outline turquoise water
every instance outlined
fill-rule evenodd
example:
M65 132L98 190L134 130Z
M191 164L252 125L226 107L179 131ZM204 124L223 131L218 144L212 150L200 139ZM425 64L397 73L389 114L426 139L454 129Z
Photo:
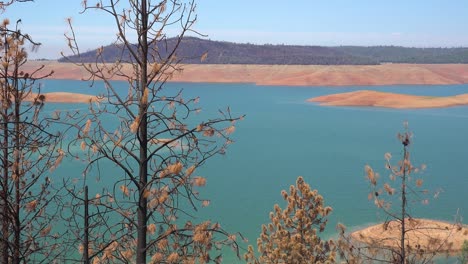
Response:
M207 187L201 190L201 198L212 200L209 207L199 209L197 216L199 220L208 219L220 222L224 228L232 232L240 232L248 239L250 244L255 244L262 224L268 222L268 214L276 203L283 202L279 192L294 183L299 174L325 197L325 203L334 208L325 236L334 236L336 223L340 222L352 229L378 222L384 218L367 199L368 185L365 180L363 166L368 164L385 176L384 153L391 152L396 159L402 151L395 134L403 129L402 123L407 120L414 135L414 143L411 149L414 164L428 164L423 176L426 188L443 190L438 199L431 200L427 206L417 204L412 211L415 216L445 220L453 220L458 208L462 216L468 217L468 107L458 107L439 109L401 110L377 108L327 107L305 102L308 98L326 94L364 89L423 95L451 95L468 92L468 85L432 86L324 87L271 87L248 84L200 84L172 83L167 85L167 92L172 94L182 88L185 98L200 96L200 104L203 108L202 117L215 117L217 109L230 106L234 114L246 114L246 119L238 124L233 138L237 141L228 150L226 156L219 156L209 160L198 173L207 178ZM48 80L44 84L43 92L64 91L96 94L103 91L103 84L91 89L85 82ZM80 177L80 168L84 165L74 162L66 162L57 172L62 173L73 171ZM86 105L49 104L46 110L59 109L87 109ZM226 263L237 263L232 253L227 253L224 258Z

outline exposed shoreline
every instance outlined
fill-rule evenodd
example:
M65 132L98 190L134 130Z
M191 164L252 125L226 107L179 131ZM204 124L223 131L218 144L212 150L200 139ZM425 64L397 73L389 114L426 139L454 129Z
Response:
M321 105L332 106L349 106L372 107L379 107L403 109L430 108L439 108L457 106L468 105L468 94L463 94L452 96L443 97L421 96L384 92L365 90L361 90L357 91L327 95L308 99L307 102L317 102Z
M406 240L409 246L414 249L419 248L423 249L427 253L431 252L436 253L448 253L455 254L461 251L462 246L465 240L468 240L468 226L464 225L457 225L443 221L427 219L418 219L406 220L407 227ZM391 220L385 228L383 223L371 226L351 233L351 238L362 243L398 249L399 248L400 238L400 223Z
M175 82L238 83L254 83L258 85L281 86L347 86L358 85L363 86L386 85L428 85L461 84L468 83L468 64L393 64L371 65L338 65L334 66L318 65L259 65L192 64L183 66L184 70L180 73L176 73L170 81ZM49 79L63 79L80 80L88 75L84 70L70 63L61 63L54 61L30 61L24 66L24 71L32 70L44 64L44 72L53 70L55 72ZM123 66L127 72L131 69L128 64ZM116 77L115 81L123 78Z
M47 103L89 103L95 101L99 101L98 97L91 95L77 93L59 92L53 92L49 93L41 93L45 98L44 102ZM28 95L24 100L30 102L34 101L37 96L38 95L33 93Z
M448 85L468 83L468 64L398 64L334 66L311 65L218 65L193 64L184 66L182 72L174 74L170 82L215 83L254 83L258 85L279 86L306 86L310 87L323 86L367 86L390 85ZM397 108L428 108L445 107L468 104L468 94L448 97L431 97L396 94L371 91L359 91L357 92L332 95L307 100L314 102L319 102L324 105L345 106L367 106ZM21 68L25 72L30 72L44 65L44 67L38 74L46 74L52 71L55 72L47 79L83 80L89 76L86 71L71 63L61 63L54 61L30 61ZM59 102L78 103L89 102L90 95L82 95L82 94L54 96L50 93L48 102ZM130 72L130 65L123 65L124 72ZM125 80L118 76L113 80Z

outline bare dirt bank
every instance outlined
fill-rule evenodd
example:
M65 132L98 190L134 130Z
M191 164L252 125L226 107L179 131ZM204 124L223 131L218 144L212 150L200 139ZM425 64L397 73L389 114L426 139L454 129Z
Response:
M322 105L335 106L358 106L375 107L398 108L436 108L465 105L468 105L468 94L464 94L453 96L443 97L421 96L391 93L366 90L361 90L359 91L327 95L309 99L306 101L313 102L318 102Z
M460 252L464 241L468 239L468 226L456 225L446 222L427 219L406 219L407 230L406 237L407 244L413 249L421 248L427 252L431 252L444 253L442 252L455 253ZM387 225L381 224L376 225L351 233L351 238L363 243L376 246L381 246L393 248L399 248L400 238L400 223L396 221L390 221Z
M311 65L202 65L185 65L183 71L174 75L171 81L184 82L240 83L255 83L259 85L311 86L333 86L356 85L384 85L407 84L459 84L468 83L468 64L400 64L333 66ZM87 75L83 70L70 63L60 63L53 61L31 61L26 65L24 70L31 69L40 65L45 65L46 70L52 70L56 73L49 78L55 79L70 79L79 80ZM127 64L125 69L130 70Z
M98 99L96 96L84 94L75 93L61 92L53 92L51 93L42 93L41 95L45 96L45 100L43 100L47 103L88 103L92 101L97 101ZM26 101L34 101L34 100L37 96L37 94L30 94L30 95L26 97Z

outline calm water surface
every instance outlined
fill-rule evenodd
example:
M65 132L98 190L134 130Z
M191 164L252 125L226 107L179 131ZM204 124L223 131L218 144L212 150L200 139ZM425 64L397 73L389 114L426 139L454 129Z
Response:
M341 222L353 230L385 219L367 199L369 188L364 175L363 166L368 164L385 176L384 153L391 152L396 160L402 152L395 134L402 130L402 123L407 120L414 135L414 143L411 149L414 164L427 164L427 169L422 176L428 189L442 191L438 199L432 199L427 207L416 203L412 212L417 217L452 220L458 209L462 216L468 217L468 107L456 107L440 109L400 110L378 108L324 107L304 101L309 98L326 94L364 89L422 95L442 96L468 93L468 85L432 86L326 87L271 87L248 84L200 84L172 83L167 85L167 93L173 94L181 88L185 98L200 96L200 104L203 108L203 117L215 117L217 109L230 106L234 114L246 114L245 120L239 123L234 134L235 143L228 150L227 155L213 158L198 172L207 178L207 187L201 190L201 197L211 200L210 207L199 209L197 216L200 221L206 219L220 222L226 230L240 232L248 239L250 244L255 244L262 224L268 222L268 214L276 203L283 203L279 192L294 183L299 174L325 197L325 203L334 208L325 236L334 236L336 223ZM63 91L95 94L103 91L103 84L90 88L84 82L48 80L44 82L43 92ZM77 178L82 164L67 162L58 172L77 171ZM49 104L49 108L67 109L74 108L86 110L86 105ZM237 263L232 253L226 253L225 263ZM125 83L119 84L124 89Z

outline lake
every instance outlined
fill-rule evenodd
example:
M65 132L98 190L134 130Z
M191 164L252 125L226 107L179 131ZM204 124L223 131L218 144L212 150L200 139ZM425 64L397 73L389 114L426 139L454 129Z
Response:
M168 83L167 92L173 94L181 88L185 98L200 96L203 118L216 117L217 109L229 106L234 114L246 114L245 120L239 122L233 135L236 143L230 146L225 156L216 156L197 172L207 178L207 186L201 190L201 198L212 200L209 207L199 209L196 219L218 221L229 232L241 232L254 246L261 229L261 224L269 222L268 215L276 202L282 205L281 190L286 189L300 176L323 196L326 204L334 207L324 237L334 236L337 222L345 224L351 230L385 220L385 216L367 198L369 187L364 175L364 165L369 164L384 177L388 174L384 167L384 153L391 152L396 160L402 152L401 146L396 137L397 133L403 130L403 122L408 120L410 129L415 134L411 149L413 165L426 164L428 168L422 175L426 189L442 191L437 199L431 199L429 205L413 204L412 216L452 221L458 209L462 217L468 215L468 107L457 107L438 109L401 110L377 108L349 107L324 107L304 101L309 98L327 94L365 89L420 95L443 96L468 93L468 85L405 86L337 87L275 87L246 84ZM92 89L85 82L62 80L44 80L43 92L63 91L95 94L103 91L103 85L99 83ZM77 175L67 175L71 177L80 177L79 169L83 165L68 161L57 172L76 171ZM48 104L45 110L75 108L86 111L87 105ZM237 263L232 253L226 253L225 263Z

